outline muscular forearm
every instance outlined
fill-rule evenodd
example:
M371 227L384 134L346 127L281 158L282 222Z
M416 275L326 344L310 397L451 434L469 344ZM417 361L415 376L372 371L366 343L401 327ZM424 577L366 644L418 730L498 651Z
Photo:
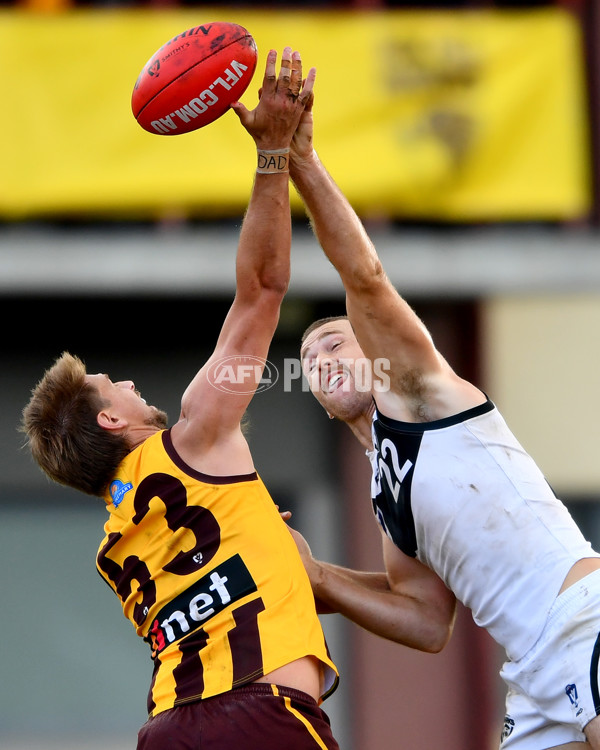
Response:
M237 264L237 292L239 296L246 294L252 295L266 288L281 294L285 293L289 282L290 272L291 222L290 216L288 178L287 173L282 174L256 175L256 180L246 215L242 226Z
M334 182L314 151L311 156L300 161L292 158L290 162L290 176L303 201L317 238L327 256L339 272L347 290L352 287L360 288L383 276L383 270L369 238L360 220L346 198Z
M330 572L347 580L359 586L368 588L374 591L390 591L390 588L386 572L380 572L360 571L347 568L330 563L318 562L319 567L326 567Z

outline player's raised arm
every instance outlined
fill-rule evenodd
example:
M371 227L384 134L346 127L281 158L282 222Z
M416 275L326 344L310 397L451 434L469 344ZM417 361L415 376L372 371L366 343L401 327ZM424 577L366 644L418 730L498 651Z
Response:
M417 366L424 370L436 371L443 366L426 329L409 305L401 298L387 277L373 245L356 213L313 149L312 104L311 98L292 142L290 165L291 178L303 200L317 238L327 256L339 273L346 292L348 313L364 353L371 358L388 357L396 371Z
M279 75L276 71L277 54L273 51L269 53L258 106L251 112L239 102L231 106L256 143L258 164L251 197L241 230L236 265L236 291L235 298L224 323L213 355L192 381L183 396L181 419L173 429L173 437L178 449L191 461L197 452L203 454L225 434L239 427L240 421L262 376L259 360L265 360L278 321L280 305L289 283L291 230L288 159L290 142L314 80L314 70L310 73L303 88L300 55L287 47L283 52ZM214 387L215 363L227 361L233 376L227 381L227 388Z

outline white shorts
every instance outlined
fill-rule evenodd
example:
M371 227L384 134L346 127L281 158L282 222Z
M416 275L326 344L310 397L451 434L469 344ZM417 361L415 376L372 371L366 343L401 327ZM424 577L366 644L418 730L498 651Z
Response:
M505 662L501 674L508 687L505 722L500 746L502 750L541 750L570 742L585 742L583 728L600 713L600 690L598 668L600 653L600 569L588 575L559 595L550 611L546 624L539 639L526 655L517 662Z

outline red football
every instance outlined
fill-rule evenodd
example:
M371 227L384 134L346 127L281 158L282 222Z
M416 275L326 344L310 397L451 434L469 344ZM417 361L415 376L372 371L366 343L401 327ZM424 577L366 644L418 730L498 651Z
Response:
M226 22L216 22L193 27L177 35L160 48L145 65L136 82L132 96L132 111L138 123L148 132L163 135L176 135L186 133L208 125L224 114L232 103L240 98L250 83L257 64L257 49L253 38L247 30L238 24Z

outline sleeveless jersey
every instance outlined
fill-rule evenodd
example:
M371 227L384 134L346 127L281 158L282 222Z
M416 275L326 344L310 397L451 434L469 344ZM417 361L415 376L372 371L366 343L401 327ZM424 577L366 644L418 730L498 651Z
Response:
M372 428L374 450L368 454L372 464L372 496L374 513L386 534L405 554L415 557L435 571L462 603L471 609L476 623L488 630L513 661L525 654L541 634L548 613L571 566L581 558L599 556L586 541L562 502L555 496L536 464L518 443L492 402L444 419L426 423L405 423L388 418L375 410Z
M174 450L169 430L155 433L123 460L105 498L110 515L97 557L98 571L119 597L125 615L150 646L154 667L147 708L151 716L170 708L231 690L308 654L321 661L325 678L325 696L337 686L337 671L329 657L308 577L294 541L258 474L213 478L188 467Z

